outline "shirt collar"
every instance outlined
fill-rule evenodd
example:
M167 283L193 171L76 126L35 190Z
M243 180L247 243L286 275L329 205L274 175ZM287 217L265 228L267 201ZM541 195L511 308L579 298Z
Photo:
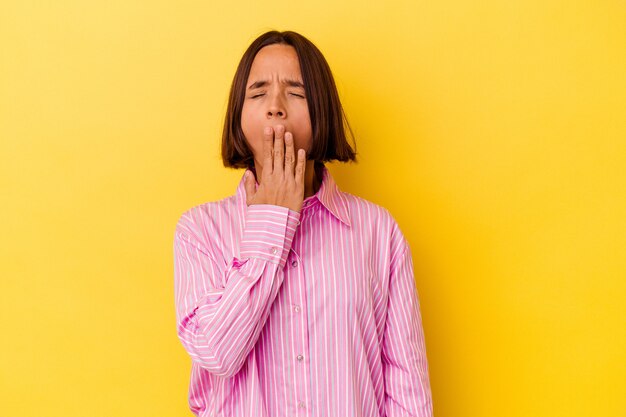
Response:
M319 190L313 195L304 200L303 209L314 203L314 200L318 200L326 210L339 220L350 227L348 204L345 197L334 180L329 170L324 164L320 164L319 169L322 175L322 181ZM240 208L241 212L245 214L246 200L245 183L243 175L238 185L236 194L238 204Z

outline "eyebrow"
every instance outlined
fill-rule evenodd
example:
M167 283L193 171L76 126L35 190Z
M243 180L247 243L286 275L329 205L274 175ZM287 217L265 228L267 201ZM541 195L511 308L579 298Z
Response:
M289 79L283 81L280 83L286 84L291 87L295 87L304 88L304 86L300 81ZM263 87L267 85L269 81L263 80L259 80L250 85L248 88L250 90Z

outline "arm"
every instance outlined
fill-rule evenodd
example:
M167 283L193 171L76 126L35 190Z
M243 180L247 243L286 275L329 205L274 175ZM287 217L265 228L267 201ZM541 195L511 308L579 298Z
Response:
M256 342L267 319L272 304L284 279L283 270L298 222L300 213L282 206L258 204L248 206L246 222L240 244L240 260L235 257L227 265L219 264L207 246L201 242L194 230L194 225L183 216L176 227L174 246L175 299L176 304L178 336L187 352L195 362L217 376L230 377L239 371Z
M387 417L432 417L432 399L429 378L427 358L418 297L415 284L411 252L407 242L403 240L403 244L399 246L399 254L392 261L390 269L389 296L382 354L385 384L385 407Z

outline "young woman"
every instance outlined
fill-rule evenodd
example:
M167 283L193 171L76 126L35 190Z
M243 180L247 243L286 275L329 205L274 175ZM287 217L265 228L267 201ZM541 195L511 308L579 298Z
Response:
M189 405L196 416L310 416L329 417L432 416L432 402L425 345L410 248L406 239L388 210L367 200L340 190L324 164L331 161L356 161L356 153L348 143L344 126L348 128L329 66L320 51L299 33L270 31L255 39L241 58L231 89L222 140L223 165L246 170L233 196L191 208L179 217L174 238L175 296L178 337L192 360Z

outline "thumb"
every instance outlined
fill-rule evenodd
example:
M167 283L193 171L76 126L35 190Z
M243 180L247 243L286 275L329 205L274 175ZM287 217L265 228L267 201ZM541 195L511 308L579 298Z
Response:
M244 175L244 183L246 194L246 200L248 204L249 205L256 192L255 182L254 175L250 170L246 170L245 174Z

